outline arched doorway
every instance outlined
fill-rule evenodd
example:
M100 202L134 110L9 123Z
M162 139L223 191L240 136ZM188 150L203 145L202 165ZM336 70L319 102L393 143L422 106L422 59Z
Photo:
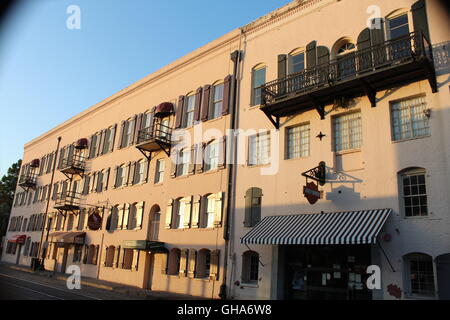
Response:
M149 213L147 235L147 240L152 241L159 241L159 234L161 211L159 205L155 204L151 208ZM147 252L147 257L146 270L144 278L144 287L150 291L152 287L152 281L154 269L155 261L155 254L151 252Z

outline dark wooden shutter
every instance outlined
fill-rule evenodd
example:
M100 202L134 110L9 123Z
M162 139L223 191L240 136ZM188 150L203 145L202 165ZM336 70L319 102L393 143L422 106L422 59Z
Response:
M219 141L219 151L218 164L218 168L221 169L225 168L226 164L226 136L223 136Z
M98 171L97 178L96 191L97 193L101 193L103 190L103 176L104 174L101 170L99 173Z
M121 123L120 133L118 143L118 149L124 148L123 147L124 143L123 145L124 140L123 138L124 134L124 130L126 122L124 119Z
M111 142L109 146L109 148L107 152L112 152L114 149L115 140L117 128L117 124L115 124L111 129L110 135L111 137Z
M210 97L211 85L206 85L203 90L203 94L201 116L201 120L203 121L207 121L208 119L209 108L210 102Z
M131 136L128 141L126 146L129 146L134 144L135 134L136 133L135 131L137 124L138 114L134 115L132 119L129 123L129 126L131 126L131 131L130 129L131 135Z
M256 205L255 206L252 202L252 211L251 216L252 226L254 226L260 221L261 217L261 206L262 194L262 190L259 188L252 188L252 199L259 199L259 203Z
M425 0L419 0L412 5L411 9L413 17L414 31L417 32L422 32L423 34L427 39L431 43L428 23Z
M372 65L372 54L371 52L367 50L371 47L371 33L369 28L365 28L359 35L357 41L357 59L359 67L358 66L359 72L372 70L371 69Z
M278 79L282 79L286 77L287 73L287 55L285 54L282 54L278 55Z
M180 96L178 100L178 104L176 112L176 118L175 129L181 128L182 124L183 117L184 111L184 104L185 96Z
M106 136L106 130L101 130L99 135L99 139L97 152L97 156L103 155L104 154L103 149L105 142Z
M85 175L84 178L84 182L83 195L87 195L89 193L89 189L90 177L89 175Z
M306 47L306 56L307 68L312 68L316 66L317 53L316 49L317 43L316 41L311 41Z
M55 183L54 184L53 189L52 200L56 200L59 186L59 183L57 182Z
M202 87L201 87L197 89L196 94L195 100L194 119L196 121L200 121L201 106L202 94Z
M189 161L188 174L190 174L190 175L195 173L195 167L196 157L195 159L196 154L195 145L192 145L190 151L190 157Z
M244 223L244 227L251 227L252 225L252 189L254 188L251 188L247 190L245 196L245 210Z
M229 113L230 106L231 88L231 82L234 81L234 77L233 77L230 75L228 75L224 80L223 96L222 115L228 115Z
M100 146L102 141L103 131L99 131L101 132L97 132L96 137L96 154L93 156L96 157L100 155L101 155L101 153Z
M142 128L143 115L142 113L137 115L135 128L134 135L133 144L139 143L138 142L139 132Z
M318 46L317 49L317 64L320 65L324 64L329 63L330 59L330 53L329 49L325 46Z

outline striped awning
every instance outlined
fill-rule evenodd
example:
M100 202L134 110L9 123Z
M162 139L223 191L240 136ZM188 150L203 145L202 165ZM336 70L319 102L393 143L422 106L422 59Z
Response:
M241 239L241 244L276 245L321 245L376 244L376 238L393 209L377 209L373 210L328 213L310 214L304 214L284 216L272 216L266 217Z

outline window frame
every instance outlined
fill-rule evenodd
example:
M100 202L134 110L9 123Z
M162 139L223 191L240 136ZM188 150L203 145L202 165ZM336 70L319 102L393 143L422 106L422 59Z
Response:
M257 285L259 281L260 276L259 267L259 258L260 254L255 251L250 250L246 251L242 254L242 265L241 278L242 284L244 284ZM252 268L256 267L252 264L255 262L255 257L256 259L256 264L257 266L256 273L257 276L255 280L251 277L255 274L252 275L252 271L256 271Z
M261 87L262 85L266 83L267 79L267 66L264 64L260 64L252 68L251 79L251 97L250 106L255 107L260 106L262 103L262 93L259 94L260 100L261 101L256 100L258 96L257 93L257 89ZM264 83L256 87L255 81L256 79L256 72L260 71L264 69Z
M224 94L224 83L222 82L218 82L214 84L213 84L211 88L211 97L209 102L208 111L208 120L219 119L222 115L223 106ZM217 87L221 87L221 98L218 100L216 100L216 93ZM216 105L219 104L220 102L220 110L218 107L216 110ZM217 115L215 114L217 111Z
M398 183L400 206L402 215L404 219L425 219L430 218L430 212L428 189L429 191L428 184L428 180L427 173L426 169L422 168L410 168L402 170L398 174ZM427 204L426 205L427 211L427 215L406 215L406 211L405 198L404 189L403 178L406 176L416 176L418 175L423 175L425 182L425 194L420 194L410 195L407 197L421 197L425 196Z
M332 117L332 123L333 145L333 151L337 154L343 154L353 152L358 152L362 150L363 142L363 128L362 115L361 110L357 110L349 112L348 112L336 115ZM340 118L346 117L355 114L359 114L360 130L360 143L358 147L350 147L350 141L349 144L349 148L347 149L339 149L338 151L337 145L336 124L336 120ZM348 123L348 120L346 120L346 123ZM350 137L350 134L348 134L348 137Z
M259 132L253 135L249 135L247 140L248 144L247 149L247 166L254 167L264 165L269 165L271 162L271 135L269 130L264 132ZM267 146L268 153L267 158L267 164L258 156L262 156L263 147L261 138L267 136L268 145ZM255 155L256 163L251 163L252 157L251 149L252 143L251 144L253 137L255 140L255 145L256 147L254 151Z
M404 280L405 296L408 298L434 299L437 293L436 282L436 275L434 263L433 259L430 255L419 252L415 252L417 253L412 253L404 255L402 261L403 259L404 267L403 269L404 273ZM428 260L427 262L431 263L432 279L431 283L433 291L429 294L423 293L418 293L412 292L412 284L411 263L415 258L417 262L422 259L422 261Z
M165 159L161 158L156 161L155 174L154 180L154 184L161 184L164 182L165 168ZM163 164L162 166L160 165ZM161 169L162 167L162 171Z
M285 131L285 160L301 159L304 158L310 157L311 153L310 154L311 142L311 127L309 122L303 122L305 123L300 123L286 128ZM299 155L290 157L289 140L290 142L289 136L290 130L293 130L298 128L300 131L298 132L299 136ZM308 140L307 145L307 153L306 155L302 155L302 133L304 133L305 132L309 133L308 134L307 139ZM302 127L307 127L307 130L301 130Z

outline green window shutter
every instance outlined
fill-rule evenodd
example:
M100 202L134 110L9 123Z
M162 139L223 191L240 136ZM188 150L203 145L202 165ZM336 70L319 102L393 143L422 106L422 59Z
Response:
M278 55L278 79L282 79L286 77L287 73L287 55L285 54L282 54Z
M324 46L318 46L317 49L317 64L320 65L326 64L329 63L330 59L330 52L328 48Z
M306 56L307 68L313 68L316 66L317 54L316 50L317 42L315 41L311 41L306 47Z
M252 225L252 193L253 195L252 189L254 188L251 188L247 190L245 196L245 209L244 226L247 227L251 227Z
M425 0L419 0L412 5L411 9L413 17L413 21L414 29L415 32L422 32L429 42L431 43L428 23Z

